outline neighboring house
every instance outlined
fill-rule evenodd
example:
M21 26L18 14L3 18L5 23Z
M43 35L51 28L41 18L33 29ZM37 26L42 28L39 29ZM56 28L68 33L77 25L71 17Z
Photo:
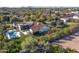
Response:
M60 20L62 20L66 25L68 18L60 18Z
M13 39L14 38L21 37L21 35L19 31L12 30L8 30L5 34L8 39Z
M79 19L79 16L73 16L73 19Z
M36 24L34 24L29 31L30 31L30 33L39 35L37 34L43 34L47 32L48 32L49 28L50 27L45 26L44 24L38 23Z
M66 14L68 13L65 14L61 16L60 15L60 20L63 20L64 23L67 23L67 21L73 18L74 14L73 13L71 14Z
M74 19L79 19L79 14L77 14L72 17Z

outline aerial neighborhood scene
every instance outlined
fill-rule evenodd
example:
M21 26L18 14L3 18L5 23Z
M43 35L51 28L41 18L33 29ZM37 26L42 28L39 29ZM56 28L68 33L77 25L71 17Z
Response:
M1 7L0 10L0 53L78 53L79 51L79 8L77 7L44 7L46 8L38 7L27 7L15 8Z

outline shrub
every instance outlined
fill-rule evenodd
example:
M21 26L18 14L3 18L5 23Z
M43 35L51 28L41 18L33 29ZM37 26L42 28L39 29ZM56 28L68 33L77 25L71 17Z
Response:
M51 45L50 48L53 53L75 53L77 51L73 50L69 49L70 48L65 49L60 46L56 45Z

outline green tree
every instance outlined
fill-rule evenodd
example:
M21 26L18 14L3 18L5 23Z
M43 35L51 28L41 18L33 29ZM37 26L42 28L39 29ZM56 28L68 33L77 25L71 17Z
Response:
M0 48L1 50L4 46L5 40L4 41L4 37L1 33L0 35Z

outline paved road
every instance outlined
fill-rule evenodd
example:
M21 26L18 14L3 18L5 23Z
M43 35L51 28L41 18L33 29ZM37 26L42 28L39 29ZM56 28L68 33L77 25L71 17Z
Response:
M79 32L75 33L71 35L70 35L67 37L65 37L61 39L56 41L55 43L59 45L60 45L65 48L69 48L74 49L79 52Z

